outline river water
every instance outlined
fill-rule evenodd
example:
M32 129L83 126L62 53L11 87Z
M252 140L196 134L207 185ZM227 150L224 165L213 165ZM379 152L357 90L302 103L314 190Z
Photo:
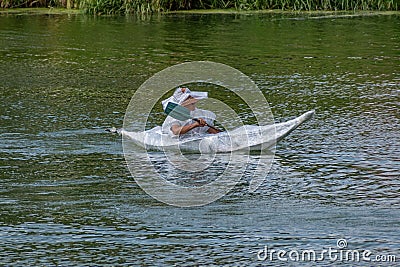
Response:
M301 257L303 250L314 250L319 258L324 249L337 249L337 253L323 255L322 265L396 265L392 263L366 262L370 260L400 260L400 156L399 130L400 54L400 15L341 16L300 14L245 14L171 14L140 19L133 17L91 17L80 15L0 15L0 86L1 94L0 169L0 266L31 266L157 266L230 265L234 266L297 265L294 251L298 251L302 266L313 266L318 263ZM253 79L265 96L277 121L285 121L311 109L317 110L314 117L277 145L273 164L263 184L251 194L245 181L238 183L230 193L209 205L193 208L182 208L166 205L148 196L135 182L125 163L120 137L106 133L104 129L111 126L122 127L125 110L136 89L153 74L175 64L198 60L207 60L226 64L239 70ZM339 250L371 251L369 257L353 260L340 259ZM284 250L287 261L266 257L265 247L270 250ZM152 124L161 124L164 117L160 112L155 112ZM247 110L231 100L230 104L245 115Z

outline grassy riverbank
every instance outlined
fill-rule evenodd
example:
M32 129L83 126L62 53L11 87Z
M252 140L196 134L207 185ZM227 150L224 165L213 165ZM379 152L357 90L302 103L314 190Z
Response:
M83 11L88 14L142 14L189 10L230 10L242 11L267 10L304 11L400 11L400 0L300 0L205 0L201 1L197 0L103 0L0 0L0 7L9 10L16 8L46 7L57 8L78 9Z
M9 14L28 15L45 14L49 15L54 14L78 14L83 13L83 11L78 9L55 8L52 7L48 8L42 7L38 7L36 8L6 8L0 9L0 14Z

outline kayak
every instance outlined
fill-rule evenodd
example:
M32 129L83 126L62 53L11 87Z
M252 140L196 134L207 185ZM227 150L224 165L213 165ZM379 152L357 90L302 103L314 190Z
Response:
M285 122L262 126L252 125L244 125L232 130L227 131L216 134L208 134L190 135L183 137L174 137L167 134L163 133L160 126L155 127L149 130L142 132L132 132L122 129L118 131L123 137L125 141L131 141L132 143L148 150L163 151L176 151L199 153L222 153L245 150L258 151L273 148L275 144L281 140L302 124L310 119L313 115L315 111L309 111L294 119Z

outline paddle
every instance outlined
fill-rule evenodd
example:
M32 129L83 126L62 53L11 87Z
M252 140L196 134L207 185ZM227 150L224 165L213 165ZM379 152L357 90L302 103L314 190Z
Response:
M178 120L183 121L190 119L195 120L193 121L199 122L199 119L195 118L193 118L190 114L190 110L180 105L175 103L169 102L164 112L168 115ZM209 127L219 132L221 132L222 131L208 124L205 124Z

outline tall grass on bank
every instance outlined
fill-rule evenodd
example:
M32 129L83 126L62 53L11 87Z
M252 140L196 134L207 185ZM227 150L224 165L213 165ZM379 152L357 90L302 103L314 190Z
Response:
M56 7L75 8L79 8L80 4L80 0L0 0L0 8L21 8L42 7Z
M86 13L93 14L99 14L132 13L141 14L165 11L187 10L196 9L224 9L231 8L239 10L261 10L276 9L296 11L314 11L318 10L325 11L344 11L357 10L398 11L400 7L400 0L81 0L81 7Z
M398 11L400 8L400 0L0 0L0 7L4 8L25 7L46 7L50 6L57 7L78 8L82 9L89 14L141 14L170 11L198 9L224 9L231 8L239 10L255 10L276 9L298 11L312 11L316 10L327 11L333 11L368 10L387 11L385 10Z

